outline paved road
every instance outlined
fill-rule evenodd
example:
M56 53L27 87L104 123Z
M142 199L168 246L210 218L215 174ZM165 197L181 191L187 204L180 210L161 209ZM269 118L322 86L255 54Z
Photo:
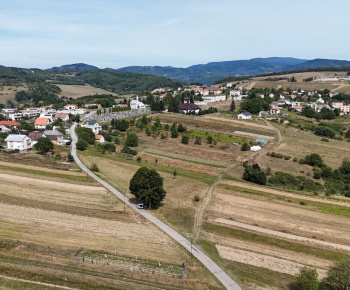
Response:
M125 201L127 205L151 222L175 240L190 252L192 247L193 256L197 258L209 271L213 273L222 284L228 289L237 290L241 289L239 285L234 281L213 261L202 251L194 245L191 246L191 242L189 241L177 232L165 224L147 211L143 209L138 209L135 204L131 203L128 199L125 199L124 195L117 190L109 184L97 176L86 167L80 160L77 155L76 151L76 147L77 137L75 133L76 122L71 128L72 146L72 154L78 166L90 176L117 196L120 200ZM91 113L84 118L85 119L93 115L93 113Z

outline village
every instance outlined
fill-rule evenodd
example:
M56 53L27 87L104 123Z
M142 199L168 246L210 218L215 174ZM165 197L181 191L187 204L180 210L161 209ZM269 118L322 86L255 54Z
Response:
M3 118L0 122L0 132L5 134L6 149L3 144L4 151L25 152L31 150L39 138L45 137L50 139L54 145L67 146L71 144L70 133L70 127L73 121L80 121L80 117L92 110L97 110L97 116L83 122L81 126L91 129L95 136L96 142L105 143L105 139L102 133L102 127L100 123L109 122L113 119L119 119L128 118L152 112L152 104L148 103L149 95L154 99L153 103L163 103L159 112L163 113L176 112L191 115L197 115L203 112L202 109L221 102L230 101L238 104L250 98L260 98L268 103L269 110L262 110L258 112L242 111L234 115L239 120L249 120L253 118L263 118L271 120L288 116L288 112L293 111L310 117L322 112L334 112L330 120L336 116L342 116L350 113L350 104L332 99L337 94L327 90L323 91L285 90L252 90L240 89L231 82L223 86L191 86L174 90L167 88L159 88L144 96L136 96L125 104L119 103L110 108L104 108L99 104L85 104L80 108L74 104L68 104L60 109L54 109L53 105L27 108L20 110L16 108L3 108L0 114ZM181 101L173 111L169 110L169 98L173 99L181 95ZM119 108L117 112L113 108Z

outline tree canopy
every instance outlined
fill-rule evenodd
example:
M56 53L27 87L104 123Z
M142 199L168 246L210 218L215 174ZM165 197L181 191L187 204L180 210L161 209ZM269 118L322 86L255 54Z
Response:
M152 169L148 169L147 167L140 167L134 175L130 181L129 189L132 194L138 199L149 205L149 209L153 206L159 206L166 196L166 192L163 187L163 179L156 170Z
M45 153L53 150L54 148L54 146L50 139L45 137L40 137L37 142L34 146L34 148L38 151L42 153Z

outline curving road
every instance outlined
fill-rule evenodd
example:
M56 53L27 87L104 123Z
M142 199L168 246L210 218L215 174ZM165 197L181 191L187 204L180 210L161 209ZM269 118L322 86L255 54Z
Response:
M70 133L72 138L72 148L71 153L75 161L81 169L98 182L113 193L121 200L125 200L126 204L145 218L150 221L180 244L190 252L192 248L193 256L197 258L209 271L213 273L220 282L228 289L237 290L241 289L239 285L233 280L211 259L206 254L177 232L161 221L150 213L143 209L138 209L135 204L131 203L128 199L125 199L124 195L117 190L109 184L97 176L86 167L80 160L77 155L76 151L76 147L77 137L75 133L76 123L74 123L70 129ZM92 112L82 119L86 119L93 115L96 112Z

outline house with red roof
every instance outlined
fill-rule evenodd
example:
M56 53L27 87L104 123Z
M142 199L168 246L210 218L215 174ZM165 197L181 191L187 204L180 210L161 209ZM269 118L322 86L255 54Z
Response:
M48 118L37 118L34 123L35 129L42 130L46 128L46 126L50 124L50 119Z
M103 143L105 143L105 139L103 135L101 135L95 134L95 138L96 142Z
M20 123L16 121L8 121L2 120L4 121L0 121L0 125L12 127L16 128L16 127L20 125Z

